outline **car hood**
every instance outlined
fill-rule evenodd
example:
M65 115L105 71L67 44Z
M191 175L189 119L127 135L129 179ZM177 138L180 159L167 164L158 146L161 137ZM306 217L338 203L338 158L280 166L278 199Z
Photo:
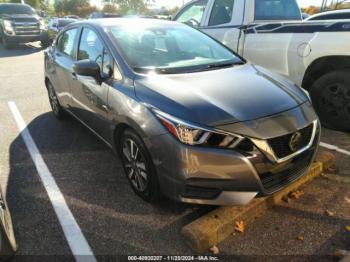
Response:
M4 20L5 19L18 22L38 22L40 20L38 16L36 15L22 15L24 14L12 15L4 14L1 16Z
M250 64L245 64L223 69L185 74L149 74L146 76L140 76L135 79L135 89L136 95L141 101L154 107L166 113L184 120L208 126L215 126L244 121L249 121L279 113L296 107L309 100L301 89L290 82L279 76L278 77L269 71Z

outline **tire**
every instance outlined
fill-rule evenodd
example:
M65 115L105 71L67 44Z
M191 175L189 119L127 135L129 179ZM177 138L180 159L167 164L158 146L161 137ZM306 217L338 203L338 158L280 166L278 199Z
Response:
M1 221L0 230L0 260L3 261L7 261L11 259L15 254L18 248L14 234L11 215L10 215L8 207L6 201L3 196L1 189L0 188L0 192L1 198L0 202L1 213L2 213L0 221Z
M41 46L44 48L46 48L50 46L51 42L48 38L47 40L42 40L41 42Z
M67 113L60 104L53 86L49 81L47 84L47 87L50 105L53 113L58 120L62 120L66 119L68 115Z
M326 74L315 81L310 90L311 99L321 121L322 125L328 128L343 131L350 131L350 71L340 70L338 71L334 71Z
M120 157L122 161L123 168L126 176L134 192L140 197L144 200L148 202L154 202L160 198L161 194L158 179L154 165L150 155L145 145L142 140L134 131L130 129L126 129L121 136L119 145L118 146L118 152ZM131 146L133 146L133 150L131 150Z
M5 49L9 49L13 48L13 44L8 42L8 41L5 36L2 36L2 42L3 46Z

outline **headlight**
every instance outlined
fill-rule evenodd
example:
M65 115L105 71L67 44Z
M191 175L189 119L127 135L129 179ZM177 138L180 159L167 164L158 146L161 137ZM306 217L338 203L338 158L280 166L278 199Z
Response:
M311 97L308 91L300 86L296 84L294 84L297 88L301 89L303 93L307 96L310 102L312 102Z
M5 30L9 32L13 32L13 29L11 21L7 20L5 20L3 21Z
M151 109L153 111L160 121L173 136L177 139L184 144L191 145L198 145L215 147L226 148L234 148L242 142L245 138L239 135L223 132L224 131L213 130L193 125L155 109Z
M308 91L305 89L301 87L300 86L301 89L305 94L308 98L310 102L312 102L311 97Z
M47 28L47 27L44 20L40 20L40 30L46 30Z

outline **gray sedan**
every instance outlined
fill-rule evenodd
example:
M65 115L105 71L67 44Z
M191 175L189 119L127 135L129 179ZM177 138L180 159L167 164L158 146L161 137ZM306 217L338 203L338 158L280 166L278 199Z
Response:
M81 122L120 156L127 177L134 192L148 202L157 199L162 195L183 202L219 205L244 205L258 195L272 194L302 176L308 169L315 155L319 141L319 123L307 92L289 81L260 67L251 64L208 36L188 26L179 23L148 19L109 19L89 20L69 25L59 34L54 43L45 53L45 82L54 115L59 119L63 119L69 114Z

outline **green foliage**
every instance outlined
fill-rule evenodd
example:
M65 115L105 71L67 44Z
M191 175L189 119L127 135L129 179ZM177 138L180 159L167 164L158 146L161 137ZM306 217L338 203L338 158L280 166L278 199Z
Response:
M118 10L120 14L126 15L127 14L141 14L145 12L147 8L147 2L148 4L149 0L113 0L111 1L119 7L119 9Z
M29 5L35 9L40 8L41 2L41 0L25 0L25 3ZM0 0L0 4L1 2L4 3L21 3L21 0Z
M84 17L95 11L96 11L96 7L91 6L89 0L55 0L54 3L54 9L57 16L62 16L72 14Z
M103 7L102 11L108 13L118 13L118 9L113 5L111 4L107 4Z

